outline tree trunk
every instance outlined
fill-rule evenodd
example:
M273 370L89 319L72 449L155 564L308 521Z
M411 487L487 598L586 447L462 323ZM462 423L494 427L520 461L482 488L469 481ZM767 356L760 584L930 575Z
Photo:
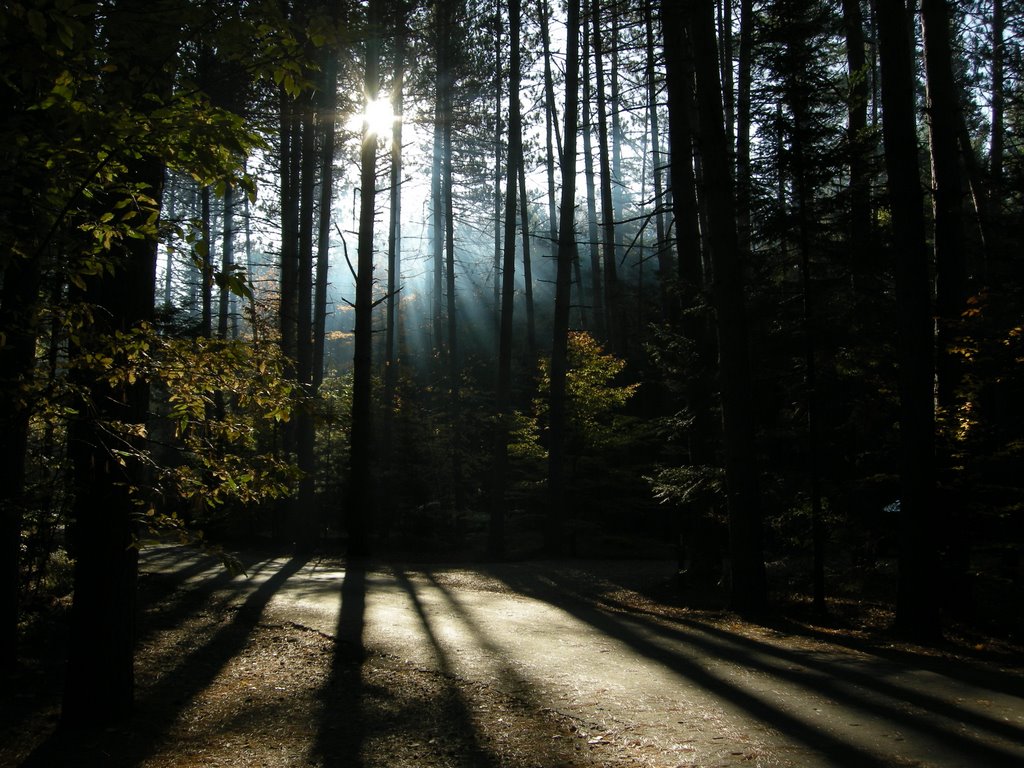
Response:
M504 218L504 249L502 279L502 301L498 353L498 370L495 401L497 416L493 457L488 550L493 557L502 557L505 551L505 531L509 425L511 414L511 373L515 279L515 225L517 181L522 164L522 122L519 98L521 71L520 36L521 14L520 0L508 0L509 32L509 99L508 148Z
M869 159L870 152L867 130L869 89L861 0L843 0L842 6L849 84L849 92L847 98L847 142L849 147L850 195L850 215L848 232L850 268L856 271L858 261L866 249L871 231Z
M905 0L884 0L875 3L879 40L884 148L890 198L894 242L899 358L901 515L899 579L897 593L896 628L905 635L933 639L941 633L940 606L936 581L939 570L933 516L935 472L933 389L934 373L928 258L925 237L925 222L918 156L917 129L914 99L915 68Z
M572 544L566 538L565 521L566 509L564 470L565 454L564 441L567 416L566 388L571 269L576 250L575 229L576 142L579 101L578 91L579 71L579 0L569 0L567 15L568 35L566 61L564 146L561 161L562 183L559 226L559 242L556 276L550 380L549 434L550 438L548 473L549 507L546 531L546 547L553 552L565 552ZM594 0L595 16L598 3Z
M619 353L622 347L620 314L619 289L617 274L615 208L613 199L607 100L605 96L605 81L602 39L600 27L600 0L591 0L591 10L593 29L593 51L596 78L599 156L601 179L601 215L603 270L605 297L605 315L608 344L614 352Z
M146 464L141 458L114 453L107 426L111 421L135 426L143 432L148 413L150 394L148 382L141 378L132 384L113 386L102 372L92 376L83 370L80 377L91 392L70 429L69 448L77 491L72 512L71 539L75 561L73 606L71 611L61 725L70 728L110 724L128 714L133 705L137 564L137 545L134 520L138 512L130 490L146 482ZM118 0L106 23L107 60L115 64L104 83L126 103L144 104L141 82L147 93L170 94L171 78L167 66L178 47L178 29L168 7L138 0ZM131 331L154 317L157 244L154 240L127 238L111 247L115 272L88 278L81 299L99 309L68 352L75 360L98 351L108 334ZM144 155L128 162L124 178L147 185L158 212L166 170L158 158ZM137 450L145 450L144 438L127 438Z
M713 298L717 319L731 559L731 603L736 610L754 614L764 609L767 598L763 551L758 465L754 448L754 421L751 386L752 374L749 355L741 258L738 248L730 156L722 108L722 89L719 77L714 11L710 3L684 2L688 15L688 31L694 58L697 104L701 118L699 138L704 169L703 190L706 200L713 279Z
M946 0L923 0L920 9L925 57L927 110L931 151L936 297L936 401L947 438L942 442L941 457L937 466L941 493L936 495L938 518L931 523L941 531L947 555L943 560L947 579L945 593L947 607L963 615L969 613L972 600L968 588L971 527L960 497L954 453L950 435L955 428L965 368L954 348L958 342L961 315L967 306L968 286L959 133L962 109L953 73L949 10Z
M584 169L587 203L588 239L591 275L591 297L593 317L593 331L598 338L607 338L607 322L604 304L602 272L599 245L595 174L592 147L592 111L590 65L591 49L590 14L583 14L583 44L582 67L583 89L582 122Z
M402 175L403 171L402 134L407 43L405 35L406 7L404 1L400 7L394 30L395 40L395 72L392 86L391 103L394 119L392 127L390 180L390 203L388 249L388 280L387 287L384 389L384 456L389 468L392 460L393 421L395 394L398 376L398 360L401 343L399 336L400 324L402 245L401 213L402 209Z
M736 175L737 225L738 245L742 254L748 254L751 249L751 95L754 21L753 0L740 0L739 44L737 71L736 124Z
M370 130L368 122L363 123L360 159L360 201L355 306L352 419L350 436L349 495L346 517L350 557L362 557L369 553L369 523L373 518L373 493L372 368L373 268L374 264L373 233L375 215L377 135ZM367 105L379 92L379 41L377 37L381 11L381 0L368 0L368 27L371 31L365 43L364 89Z
M651 153L655 211L656 255L659 272L661 314L668 319L675 319L678 315L678 302L674 300L670 286L675 280L676 276L672 261L665 225L662 175L663 155L661 145L661 133L660 129L658 87L655 68L655 41L652 4L650 0L644 4L644 14L646 57L646 83L648 91L648 107L650 119Z
M33 258L14 257L3 270L0 291L0 334L4 340L0 347L0 428L5 438L0 442L0 519L2 542L0 553L3 570L0 600L0 669L13 665L17 657L21 541L25 480L25 468L31 408L22 395L24 387L31 378L35 362L42 255L38 254Z
M548 226L551 254L557 258L557 222L555 173L556 161L556 135L557 111L551 62L548 0L538 0L538 5L543 58L545 103L546 166L547 170L549 224ZM558 140L557 154L561 157L561 141Z
M320 116L319 120L322 139L320 162L321 178L313 311L312 391L315 396L322 385L325 369L325 354L327 306L327 293L330 259L330 238L334 192L334 176L333 169L335 146L337 95L337 65L338 51L332 48L325 52L323 87L321 91Z
M520 156L517 162L518 172L520 221L523 262L524 286L524 297L527 332L527 349L531 358L535 357L537 352L536 331L536 318L533 285L531 234L529 218L529 206L526 188L525 175L525 164L522 157L522 144L520 140L519 147Z

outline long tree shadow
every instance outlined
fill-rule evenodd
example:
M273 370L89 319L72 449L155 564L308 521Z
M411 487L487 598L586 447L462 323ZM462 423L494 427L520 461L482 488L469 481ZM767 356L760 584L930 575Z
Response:
M719 630L719 636L701 635L707 629L703 625L686 630L668 629L648 620L633 618L629 621L595 607L592 602L562 590L534 575L520 572L514 576L502 571L487 571L514 590L545 601L698 685L722 701L737 707L788 737L826 756L831 765L854 767L878 764L878 755L836 735L824 731L764 700L761 696L728 683L693 659L680 655L681 647L688 647L711 658L724 659L761 671L814 692L832 697L858 710L885 717L907 729L921 733L970 760L972 765L984 765L990 768L1021 765L1021 755L960 733L951 726L960 720L960 710L921 694L922 705L942 704L943 714L955 722L945 726L925 721L901 708L905 689L864 674L852 675L848 667L823 661L809 665L805 655L791 653ZM864 696L843 684L870 685L882 695L894 697L891 703ZM985 726L1009 738L1020 737L1020 730L1012 726L994 728L996 721L982 717L977 719ZM812 672L803 672L784 665L795 664L814 667ZM674 648L666 648L651 636L674 642ZM773 655L783 663L768 662Z
M515 696L534 705L538 704L532 685L506 661L505 651L497 646L480 628L463 605L448 588L441 584L436 575L429 570L423 570L424 575L430 583L443 598L448 606L468 630L477 644L482 648L499 668L499 677Z
M368 728L363 707L364 688L363 679L363 665L366 653L363 637L365 625L366 569L362 562L354 561L347 564L341 590L341 603L335 637L331 672L322 696L321 720L313 750L327 768L363 768L362 750Z
M228 662L242 650L270 600L287 579L303 567L307 559L295 557L288 561L270 576L239 605L232 619L219 628L210 639L179 659L173 669L167 671L138 698L132 720L127 725L128 738L119 738L115 748L118 755L118 763L126 766L139 765L154 752L160 740L177 717L193 699L206 689ZM33 767L111 765L111 745L107 741L118 736L115 731L99 734L58 731L31 754L23 765ZM211 595L209 590L201 590L202 594Z
M452 715L454 729L467 742L464 750L460 750L471 762L470 764L479 768L488 768L499 765L499 761L481 743L466 699L455 682L455 673L450 662L448 654L434 631L431 620L417 591L403 569L395 567L394 574L398 584L406 593L414 609L429 643L444 682L442 696L436 705Z
M982 713L951 705L948 700L911 686L892 682L891 675L907 669L905 665L887 658L872 657L867 661L844 661L825 659L813 653L801 653L729 632L711 623L686 619L672 619L671 623L684 625L686 629L674 627L664 621L630 615L630 621L643 625L645 631L670 640L744 656L746 666L758 669L779 678L809 687L811 676L794 669L795 665L819 672L813 679L815 690L864 708L873 708L878 715L880 707L894 721L904 721L907 726L919 729L927 727L894 704L878 704L843 688L842 684L852 684L901 704L908 704L1016 743L1024 743L1024 728ZM986 693L998 691L1019 697L1024 696L1024 685L1016 678L992 686L977 682L975 678L967 684L984 688ZM957 738L946 729L936 726L931 728L935 737L951 741ZM617 611L630 614L629 607L617 601L601 599ZM948 665L943 670L921 667L960 681ZM713 642L702 638L694 631L716 638ZM989 682L996 682L990 674L982 678Z

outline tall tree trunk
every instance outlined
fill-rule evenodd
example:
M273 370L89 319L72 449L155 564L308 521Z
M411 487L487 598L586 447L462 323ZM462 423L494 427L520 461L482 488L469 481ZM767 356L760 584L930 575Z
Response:
M496 407L497 415L492 470L488 548L491 556L500 557L505 553L505 530L508 454L511 411L511 373L515 279L515 224L517 180L522 164L522 128L521 109L519 100L521 71L520 35L521 15L520 0L508 0L509 36L509 95L508 148L504 218L504 250L502 276L502 301L498 353L498 371L496 387Z
M946 0L923 0L920 10L924 44L927 108L931 154L936 296L936 402L948 436L954 428L964 372L959 356L954 350L960 330L960 318L967 306L968 286L959 133L962 107L953 73L949 7ZM948 581L944 590L947 606L957 612L969 612L971 600L967 586L970 555L970 526L961 500L952 448L947 439L942 442L937 476L942 492L936 496L938 517L931 525L939 528L944 538L940 546L948 552L943 560Z
M644 16L646 55L645 70L650 121L652 169L655 212L656 254L659 271L661 313L667 318L674 319L678 314L678 302L673 299L670 284L674 283L676 275L673 266L670 247L667 240L664 212L664 192L662 178L662 168L664 161L662 150L659 111L659 89L656 77L655 41L652 2L648 1L644 5Z
M925 61L927 109L931 154L933 215L935 225L934 243L936 276L937 398L939 408L946 413L955 407L956 395L962 376L956 355L951 351L956 335L958 322L967 298L967 272L963 223L963 192L960 167L961 156L958 137L960 105L952 69L949 11L945 0L922 0L921 11Z
M684 1L688 19L688 31L694 59L697 105L701 118L699 138L704 169L703 190L706 201L713 280L712 293L717 318L731 562L731 602L736 610L756 613L765 607L767 596L763 554L761 510L757 460L754 445L754 418L751 393L751 374L741 262L737 239L734 197L729 149L722 108L722 88L719 76L714 11L710 3Z
M588 236L591 276L591 297L593 316L593 330L598 338L607 338L607 321L604 303L602 272L599 245L595 174L592 146L592 85L590 73L591 42L590 14L583 14L583 43L582 68L583 90L582 117L583 150L587 205Z
M453 73L449 71L445 74L443 96L445 118L443 126L443 185L442 196L444 200L447 334L447 352L449 391L449 407L451 430L451 461L454 504L457 512L463 510L465 503L462 477L461 424L461 365L458 340L456 277L455 272L454 193L453 146L452 137L454 114ZM453 20L446 16L445 23L446 33L442 44L447 45L448 32L453 26ZM447 13L448 4L442 4Z
M93 376L83 371L80 378L90 391L87 403L82 403L68 439L76 489L71 528L75 561L74 591L61 722L65 728L108 724L128 714L133 704L137 563L134 516L138 513L130 489L146 482L146 464L139 458L117 454L109 444L108 423L117 422L143 429L149 409L149 384L142 379L122 386L112 385L102 372ZM107 76L108 89L129 103L144 103L138 83L146 82L146 93L169 94L171 83L166 67L177 47L177 27L166 5L136 0L119 0L107 20L108 60L118 65ZM127 238L111 248L114 273L88 278L80 299L100 309L69 350L70 357L80 360L102 348L108 334L131 331L154 317L157 246L155 240ZM125 178L145 184L158 209L166 171L160 159L144 155L128 162ZM144 451L142 440L133 447Z
M495 339L496 346L500 342L501 322L502 272L502 197L501 188L503 147L501 127L502 123L503 78L502 49L502 0L496 0L494 20L494 48L495 66L493 87L495 100L494 107L494 160L493 215L494 219L493 242L493 271L492 292Z
M868 142L868 113L869 87L861 0L842 0L843 23L846 45L849 92L847 96L847 136L850 178L849 188L850 198L850 214L848 236L851 271L857 272L857 260L865 251L871 231L869 159L870 149Z
M201 208L202 250L200 254L201 262L201 321L200 334L205 338L211 338L213 325L212 318L213 264L212 220L211 203L211 191L208 185L201 188Z
M319 125L322 141L320 152L321 182L319 208L313 313L312 390L314 396L318 393L324 379L327 306L327 293L330 259L330 238L334 192L334 163L337 101L338 51L330 47L325 53L323 84L321 95Z
M740 0L739 43L737 71L736 122L736 185L738 246L742 255L751 251L751 97L754 17L753 0Z
M21 539L24 503L25 473L31 407L22 394L31 377L35 364L42 254L37 254L35 258L13 257L3 271L0 286L0 332L4 340L0 348L0 426L4 438L0 443L0 520L2 541L0 554L3 570L0 600L0 670L14 664L17 657Z
M525 175L525 164L521 155L517 162L518 171L520 223L523 261L524 289L524 297L527 332L527 349L531 358L535 357L537 349L536 332L536 318L533 285L531 234L529 218L529 205L526 188ZM522 144L520 140L519 147L520 156L522 153Z
M622 163L622 128L620 115L621 101L619 82L619 21L620 6L616 3L610 7L612 25L610 45L607 46L611 55L609 76L610 84L608 113L611 145L611 171L609 179L612 195L612 220L615 224L614 237L614 263L618 269L624 262L625 252L624 235L622 226L624 205L623 194ZM620 293L617 322L623 324L618 334L621 344L618 350L620 354L624 354L626 337L625 322L625 307L621 305L623 300Z
M440 39L442 35L439 31L438 40L435 111L434 118L431 175L431 236L430 243L432 258L432 328L435 350L439 353L444 347L443 309L444 305L444 213L442 190L443 122L443 104L440 94L443 87L441 81L444 64Z
M166 268L164 276L163 293L163 305L166 310L170 310L172 306L172 297L174 266L174 249L166 248ZM166 206L168 220L176 222L178 217L177 207L180 184L172 183L173 179L168 173L164 183L167 197Z
M601 215L603 272L605 295L605 312L607 339L612 350L617 353L621 351L622 343L620 336L622 330L616 255L616 231L615 210L612 187L613 182L610 155L610 139L608 121L608 107L606 98L603 50L600 22L600 0L591 0L591 12L593 28L593 51L596 79L599 156L601 179Z
M1005 157L1005 64L1006 52L1004 39L1006 22L1004 0L993 0L992 5L991 40L991 76L992 86L990 123L989 162L990 198L993 202L992 215L998 215L998 210L994 207L1001 204Z
M568 322L570 306L571 269L576 250L575 227L576 144L579 103L578 87L579 83L579 0L569 0L567 14L568 34L566 60L564 145L561 160L562 185L560 207L558 256L556 274L552 351L550 374L549 434L550 438L548 472L549 507L546 531L546 545L549 551L562 552L572 543L565 539L566 500L564 471L565 457L565 430L567 419Z
M373 491L372 370L373 269L374 265L373 236L375 213L377 135L371 131L368 121L363 123L360 158L360 201L355 306L352 419L350 436L349 495L346 517L350 556L363 557L369 552L369 528L373 515ZM365 45L364 91L367 104L376 98L379 88L379 26L381 14L381 0L368 0L368 35Z
M223 216L221 258L221 268L223 277L227 278L232 272L234 267L234 251L233 247L235 231L234 226L235 212L235 198L234 189L228 184L223 199ZM221 282L218 298L218 338L223 339L228 339L231 302L231 292L225 278Z
M549 19L550 13L548 0L538 0L538 5L542 47L544 79L545 107L546 163L547 175L550 247L552 256L557 257L557 222L555 177L556 157L556 135L557 111L551 62ZM557 153L561 157L561 143L559 139Z
M707 467L715 464L714 449L716 430L713 417L714 397L711 368L717 356L715 334L702 298L706 282L694 160L693 93L694 84L692 61L685 32L685 21L679 3L667 2L661 8L667 83L672 195L678 256L677 279L683 311L680 326L683 336L691 342L696 353L684 384L686 406L694 421L688 435L689 462L695 467ZM722 576L721 557L711 521L714 511L709 505L693 504L683 510L678 524L677 551L680 572L685 572L687 585L702 587L714 585Z
M899 578L897 593L896 628L907 635L933 639L941 632L940 603L935 583L938 572L937 545L933 517L935 478L934 413L932 401L934 374L928 255L925 238L925 222L918 156L917 129L914 99L915 68L905 0L877 0L875 6L879 37L884 148L890 198L894 243L898 336L900 419L901 524Z
M297 331L298 247L299 211L299 169L297 161L300 137L295 102L282 88L280 94L281 127L279 164L281 179L281 225L282 233L280 259L280 289L279 304L280 346L287 365L286 375L295 375L294 363L296 359Z
M402 229L401 225L403 156L402 147L402 116L404 109L404 87L407 51L405 32L407 11L404 0L400 5L394 30L395 40L395 70L391 96L391 105L394 118L392 126L390 180L390 204L388 246L388 275L386 309L385 363L384 384L384 458L389 467L392 460L393 420L395 394L398 376L398 360L401 343L399 336L400 324L402 249Z

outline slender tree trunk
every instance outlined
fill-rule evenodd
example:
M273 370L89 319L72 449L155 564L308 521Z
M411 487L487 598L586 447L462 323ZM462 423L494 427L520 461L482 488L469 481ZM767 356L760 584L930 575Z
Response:
M703 191L706 198L713 280L713 298L717 319L731 558L731 601L736 610L755 613L764 609L767 597L762 542L762 528L757 459L754 448L754 418L751 393L751 376L741 259L738 247L730 155L722 108L722 88L719 75L714 13L711 4L689 1L684 4L688 12L688 31L694 58L697 104L701 120L699 138L704 169Z
M693 95L694 78L685 30L685 20L678 2L662 3L662 26L666 64L671 171L671 186L678 256L677 281L679 285L679 300L684 310L680 325L683 336L692 343L696 354L684 381L686 406L694 421L688 436L689 461L695 467L709 467L716 463L713 446L715 442L714 397L711 368L717 356L715 335L701 295L705 289L704 262L694 163ZM710 521L714 513L709 505L689 505L678 524L677 554L680 572L686 572L686 584L698 587L712 586L722 577L721 557Z
M963 223L963 193L960 167L959 116L961 109L953 76L949 12L945 0L922 0L921 11L925 56L927 109L931 151L933 216L935 223L934 245L936 266L937 396L939 408L947 413L955 407L956 393L962 378L957 356L951 351L956 335L959 318L967 302L967 272Z
M352 420L350 433L349 498L346 520L349 539L349 555L356 557L365 556L369 550L369 529L373 511L372 352L373 268L374 264L373 233L375 216L377 135L371 131L368 122L363 123L360 159L360 202L355 307ZM364 91L367 103L376 98L379 88L379 41L377 37L381 13L381 0L368 0L368 25L370 33L365 43Z
M646 46L646 77L648 92L648 106L650 118L651 149L656 231L656 252L659 271L660 291L660 301L663 315L671 320L678 316L678 302L673 299L669 284L674 282L676 276L671 257L671 250L668 244L664 213L664 192L662 178L662 167L664 160L661 145L661 137L659 111L659 89L656 77L655 56L655 41L652 2L648 1L644 5L645 42Z
M599 158L601 177L601 215L603 270L605 297L607 341L612 350L617 353L621 352L621 326L618 277L617 279L615 206L613 199L607 100L605 96L605 81L602 39L600 27L600 0L591 0L591 12L593 28L593 54L595 64L599 142Z
M494 47L495 67L493 88L495 97L494 112L495 129L494 134L494 178L493 207L494 224L493 237L493 309L495 325L495 340L496 346L500 341L501 324L502 268L502 194L501 189L502 167L502 110L503 88L502 49L502 0L496 0L494 22Z
M432 276L432 328L434 340L434 347L439 353L444 347L443 309L444 305L444 210L442 192L443 120L443 102L439 95L443 89L442 72L445 65L441 44L442 33L438 33L436 91L437 95L435 106L431 179L431 247L433 271Z
M315 286L313 307L312 391L315 396L318 392L324 379L327 306L327 293L330 259L330 238L334 192L334 162L337 100L338 50L330 49L325 53L324 74L319 119L322 142L320 157L321 177L315 270Z
M1006 54L1004 38L1006 23L1004 0L993 0L992 5L991 40L991 76L992 84L990 125L989 188L990 199L993 203L992 215L998 215L999 211L996 207L1002 203L1002 185L1004 173L1005 153L1005 62Z
M200 334L205 338L210 338L212 334L212 310L213 270L212 260L213 256L211 200L211 191L209 186L203 186L201 192L201 222L202 232L201 273L201 325Z
M443 126L443 195L444 205L446 271L447 352L449 391L449 404L451 431L451 461L455 511L460 512L465 506L462 476L461 423L461 365L459 349L455 262L453 145L452 140L454 106L452 72L446 73L443 99L445 106L445 118ZM449 17L445 25L446 31L452 27L452 21Z
M234 227L234 219L235 197L233 188L229 185L226 189L223 201L223 214L221 260L221 270L225 278L232 273L234 265L234 252L233 245L235 232ZM231 304L230 300L231 294L225 279L220 287L218 298L218 337L223 340L228 338L230 311Z
M552 352L550 371L549 432L550 437L548 475L549 505L546 544L549 551L562 552L572 543L566 540L565 519L566 492L564 475L565 453L565 429L567 418L567 402L566 381L568 365L568 326L570 303L571 266L576 252L575 223L576 144L579 103L579 41L577 31L579 24L579 0L569 0L567 15L568 35L566 61L564 146L561 161L562 183L559 226L559 244L556 276ZM593 0L596 15L597 0Z
M61 725L69 728L107 725L129 714L133 704L137 566L137 548L134 519L137 512L130 489L146 482L146 463L137 457L115 454L106 425L114 421L144 429L150 402L149 384L143 378L130 385L112 385L103 374L91 375L82 370L82 383L90 388L88 402L80 404L78 419L71 425L69 445L77 491L72 512L71 539L75 559L74 600L71 612ZM176 21L165 4L128 0L119 0L107 20L108 61L118 65L107 74L107 85L128 103L143 103L140 82L146 83L146 93L170 94L171 76L166 68L177 47ZM68 353L77 360L102 348L108 334L131 331L154 317L157 246L156 240L128 238L114 245L110 254L116 265L114 273L88 277L81 299L98 308L93 323L82 331ZM159 209L166 168L158 158L144 155L129 162L125 177L144 184ZM147 447L140 437L133 447L141 451ZM138 39L153 40L151 45L139 48Z
M900 406L901 543L896 620L897 629L907 635L933 639L941 633L940 606L936 581L939 570L933 512L935 485L934 413L932 399L934 372L928 256L925 239L925 222L918 156L917 129L914 99L915 69L905 0L887 0L875 2L879 39L884 148L893 224L897 308Z
M524 297L527 331L527 349L531 358L535 357L537 349L536 332L536 318L533 287L531 236L529 217L529 207L525 179L525 164L521 156L517 161L520 205L519 203L524 276ZM520 140L519 145L520 156L522 153L522 144Z
M164 276L163 293L163 305L165 309L170 310L172 306L172 296L174 263L174 251L170 248L166 248L166 268ZM178 214L177 209L179 188L179 184L172 183L172 178L169 173L165 181L165 187L167 191L167 218L172 221L177 221Z
M954 351L959 333L961 315L967 306L968 284L959 134L962 107L953 73L949 6L945 0L923 0L920 11L923 33L931 156L936 296L936 401L947 435L954 428L964 374L959 355ZM957 483L953 448L943 440L937 476L942 492L935 497L940 518L931 524L941 529L947 556L942 559L947 580L945 594L947 608L969 614L971 599L967 585L970 556L971 529Z
M508 154L506 171L504 223L504 249L502 279L502 305L500 321L496 399L497 417L493 457L488 548L491 556L500 557L505 553L505 527L509 437L511 412L511 373L515 279L515 225L517 178L522 164L522 123L519 99L521 71L520 36L521 14L520 0L508 0L509 34L509 95Z
M611 173L609 179L612 195L612 220L615 226L614 235L615 242L614 261L617 269L624 263L625 252L624 235L622 226L624 205L622 170L622 128L620 115L621 101L619 79L619 7L617 3L611 5L611 40L608 46L611 56L609 77L610 83L609 102L608 106L609 112L611 151ZM616 321L623 323L619 333L621 344L618 351L624 354L626 334L625 325L625 307L621 306L622 299L620 295L619 317Z
M35 362L42 256L34 258L13 257L3 271L0 286L0 333L5 341L0 346L0 428L5 439L0 440L0 519L2 542L0 553L3 571L0 595L0 670L12 667L17 658L21 540L24 503L25 471L31 408L22 395L23 389L31 377Z
M740 0L739 45L737 68L736 125L736 171L737 233L740 252L747 255L751 250L751 95L754 21L753 0Z
M384 390L385 416L384 432L385 460L390 468L392 459L393 419L398 372L398 357L401 346L399 335L399 314L401 301L402 229L401 225L403 156L402 150L405 70L406 70L407 42L405 37L406 7L404 2L400 5L399 18L395 26L395 72L391 96L391 104L394 117L392 128L390 181L390 209L388 251L388 285L387 289Z
M605 312L601 260L600 258L595 175L592 145L592 85L590 73L591 41L589 14L583 14L583 41L582 70L583 88L582 121L584 168L587 201L588 239L591 275L591 299L594 322L593 329L596 336L600 338L607 338L607 320Z
M868 113L869 87L861 0L843 0L842 5L849 85L847 108L847 142L849 147L850 195L849 246L851 270L856 270L858 260L868 244L871 227L869 160L870 148L868 144Z
M279 300L280 346L288 367L285 375L294 375L294 362L296 358L297 328L298 250L299 208L299 169L296 162L299 140L294 100L286 94L283 87L280 92L281 127L280 148L281 202L281 224L282 234L280 260L280 293Z
M538 0L538 4L544 65L545 121L549 222L550 246L552 255L557 257L557 236L556 186L555 181L556 156L555 138L557 118L557 111L551 62L549 20L550 12L547 0ZM561 157L561 143L559 139L557 153Z

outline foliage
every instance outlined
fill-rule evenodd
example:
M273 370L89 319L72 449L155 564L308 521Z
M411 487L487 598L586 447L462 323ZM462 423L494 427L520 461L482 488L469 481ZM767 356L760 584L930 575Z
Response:
M153 385L155 399L164 403L151 427L109 420L101 424L110 454L123 466L133 460L148 466L148 484L131 487L141 521L153 530L185 532L187 521L207 522L229 506L247 507L288 494L297 475L294 467L276 455L266 435L274 426L289 419L295 404L295 387L283 377L284 363L277 346L273 343L192 338L167 338L146 324L126 332L119 331L105 338L105 345L76 359L73 365L116 390L144 381ZM89 391L80 392L88 403Z
M579 453L586 450L604 447L614 442L618 435L615 415L640 388L636 383L617 385L612 382L625 370L626 362L604 351L600 344L587 332L571 331L568 340L568 365L566 379L567 409L567 442L572 452ZM550 360L543 357L539 363L538 397L534 399L533 418L538 425L546 423L548 408L546 394L550 388Z

